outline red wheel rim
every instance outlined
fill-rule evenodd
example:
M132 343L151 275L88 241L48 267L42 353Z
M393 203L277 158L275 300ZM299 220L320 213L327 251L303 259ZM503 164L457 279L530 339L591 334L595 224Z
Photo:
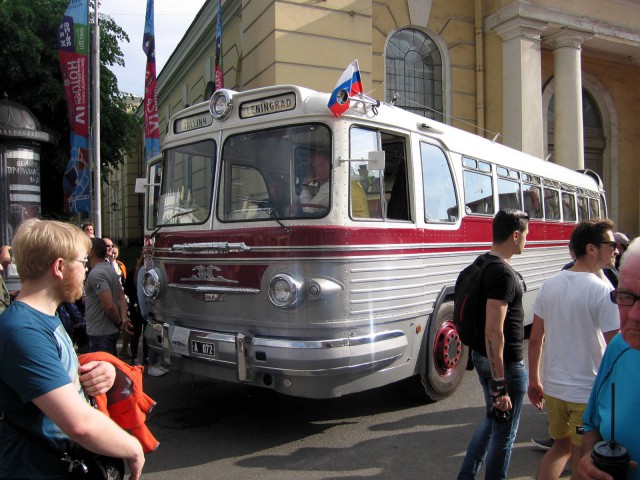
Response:
M442 376L447 376L452 374L458 366L462 352L463 347L456 329L452 321L448 320L441 324L435 335L433 353L434 366L438 374Z

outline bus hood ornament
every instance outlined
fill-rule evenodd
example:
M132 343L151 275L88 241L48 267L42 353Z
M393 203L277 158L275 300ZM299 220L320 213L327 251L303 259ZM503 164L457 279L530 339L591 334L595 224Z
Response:
M197 275L195 274L190 277L180 278L181 281L210 281L220 282L233 283L237 284L239 281L227 279L221 276L216 276L213 271L218 272L222 270L218 267L213 265L198 265L191 270L197 270Z

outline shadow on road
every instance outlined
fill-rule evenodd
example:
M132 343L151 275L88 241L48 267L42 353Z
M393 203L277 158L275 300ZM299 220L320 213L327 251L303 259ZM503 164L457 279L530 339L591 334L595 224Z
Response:
M175 372L163 378L145 378L145 390L159 403L147 423L161 444L158 450L146 458L145 478L176 478L170 473L183 469L201 468L221 473L205 477L230 479L271 478L277 479L312 478L351 479L364 478L399 480L421 478L455 478L468 441L483 412L480 389L473 394L457 392L454 396L434 404L422 404L409 394L405 386L398 384L334 399L315 400L284 396L269 390L192 378L186 374L181 378ZM509 478L533 478L542 453L531 448L530 437L545 435L546 419L530 405L525 405ZM473 391L475 378L470 371L464 381Z

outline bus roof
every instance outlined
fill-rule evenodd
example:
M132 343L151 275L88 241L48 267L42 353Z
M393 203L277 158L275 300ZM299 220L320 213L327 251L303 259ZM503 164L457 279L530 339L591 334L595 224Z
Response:
M278 85L237 92L226 90L233 99L234 108L229 117L220 124L212 118L209 109L209 101L191 106L177 113L171 120L170 136L174 133L179 133L178 122L184 122L188 119L201 119L198 127L211 125L214 129L241 125L263 125L268 121L281 120L291 115L320 118L329 123L344 121L353 121L387 130L400 129L416 133L436 140L441 143L451 152L477 159L486 161L534 175L543 177L574 186L601 192L601 182L597 181L597 177L578 172L449 125L413 113L398 107L382 103L376 108L377 114L372 114L373 110L370 105L365 106L359 102L351 101L349 108L341 117L336 118L327 106L330 98L330 93L324 93L293 85ZM295 94L296 101L291 108L285 106L281 108L268 106L290 95Z

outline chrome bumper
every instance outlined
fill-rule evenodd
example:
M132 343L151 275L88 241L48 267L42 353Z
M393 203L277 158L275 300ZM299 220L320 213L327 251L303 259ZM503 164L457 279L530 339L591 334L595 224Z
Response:
M246 333L229 334L230 333L183 329L165 324L152 324L148 325L156 341L150 341L150 346L162 347L162 357L165 365L169 365L172 357L181 357L235 370L237 380L241 382L251 382L257 373L264 374L294 376L314 376L351 374L362 371L381 369L391 364L406 353L408 342L406 335L402 330L390 330L362 336L316 340L257 336ZM212 344L215 351L214 357L193 352L192 341ZM176 329L180 329L180 335L175 335Z

